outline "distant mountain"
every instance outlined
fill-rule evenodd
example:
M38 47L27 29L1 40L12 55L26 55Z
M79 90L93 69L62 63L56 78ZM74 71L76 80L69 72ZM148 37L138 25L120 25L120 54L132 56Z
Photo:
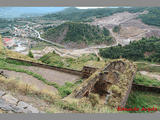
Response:
M32 17L33 13L35 15L39 15L51 13L57 12L65 9L67 7L0 7L0 18L9 18L22 17L23 14L23 16L27 16L31 15Z
M113 43L113 40L111 36L110 35L109 31L105 28L102 29L97 26L94 26L87 24L75 22L69 22L62 24L58 26L55 28L51 28L46 31L42 36L44 38L48 40L62 44L68 46L66 47L78 48L82 48L92 44L92 45L96 44L100 44L104 43L105 44L109 44Z
M131 13L140 12L140 11L144 11L145 8L143 7L111 7L90 9L81 9L74 7L70 7L72 8L67 8L62 11L55 13L48 14L43 16L42 19L62 20L79 21L92 21L93 16L94 17L98 17L97 18L109 16L115 14L113 13L117 13L127 11Z

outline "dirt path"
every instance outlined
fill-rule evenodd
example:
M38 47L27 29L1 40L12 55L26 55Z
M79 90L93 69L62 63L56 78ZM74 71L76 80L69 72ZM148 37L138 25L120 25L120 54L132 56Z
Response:
M160 64L151 64L143 62L133 62L136 63L143 63L147 65L152 66L160 67Z
M160 81L160 74L156 73L153 73L145 71L139 71L141 74L152 78L156 79Z
M21 66L21 68L26 69L33 72L38 74L42 76L44 78L49 81L58 83L60 85L64 85L66 81L67 82L74 82L80 79L80 76L75 75L67 73L54 70L44 68L31 66Z
M44 89L50 91L57 92L57 89L51 86L45 84L41 81L25 73L17 72L13 71L3 70L6 75L10 78L15 78L15 79L23 82L29 85L35 86L37 89L42 90ZM0 71L2 70L1 68Z

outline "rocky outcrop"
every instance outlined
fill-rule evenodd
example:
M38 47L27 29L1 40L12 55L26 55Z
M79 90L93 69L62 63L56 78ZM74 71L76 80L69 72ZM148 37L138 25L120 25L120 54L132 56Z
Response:
M41 113L38 109L29 104L22 101L20 101L11 95L3 91L0 91L0 110L6 113Z

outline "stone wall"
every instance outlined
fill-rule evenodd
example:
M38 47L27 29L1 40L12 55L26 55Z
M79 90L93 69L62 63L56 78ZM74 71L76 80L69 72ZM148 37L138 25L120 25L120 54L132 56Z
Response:
M6 59L13 60L23 62L30 64L33 66L41 67L44 68L51 69L59 71L68 73L81 76L82 74L82 72L77 70L75 70L64 68L53 66L52 66L45 64L37 63L29 61L22 60L13 58L8 58Z
M100 94L98 95L104 98L109 96L109 99L105 102L109 105L113 107L120 106L118 105L123 106L125 105L132 86L133 79L136 72L136 66L132 63L125 59L116 59L118 60L113 60L108 62L102 69L97 69L95 73L94 71L91 76L82 83L78 88L73 91L71 95L70 95L67 97L80 98L87 96L91 93ZM91 69L87 70L89 71L90 70L91 72ZM87 67L86 69L88 69Z

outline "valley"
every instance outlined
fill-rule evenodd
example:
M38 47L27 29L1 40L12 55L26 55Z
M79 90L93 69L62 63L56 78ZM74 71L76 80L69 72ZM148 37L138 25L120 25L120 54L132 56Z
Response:
M160 98L159 93L147 90L142 91L133 89L132 85L140 85L145 88L154 87L159 90L160 84L160 29L158 25L159 24L156 20L156 25L151 24L150 18L154 12L154 14L158 21L159 17L156 12L158 8L125 8L109 8L81 10L76 8L68 8L63 11L42 15L9 19L0 19L4 25L0 24L0 85L4 87L0 87L0 112L7 113L58 113L120 113L115 109L119 105L123 105L129 107L151 107L155 104L159 104ZM19 107L19 102L24 102L25 108L23 105L16 109L16 107ZM9 93L9 98L5 100L3 96L8 95ZM150 23L147 23L143 20L147 15L146 21ZM16 101L16 103L11 103Z

